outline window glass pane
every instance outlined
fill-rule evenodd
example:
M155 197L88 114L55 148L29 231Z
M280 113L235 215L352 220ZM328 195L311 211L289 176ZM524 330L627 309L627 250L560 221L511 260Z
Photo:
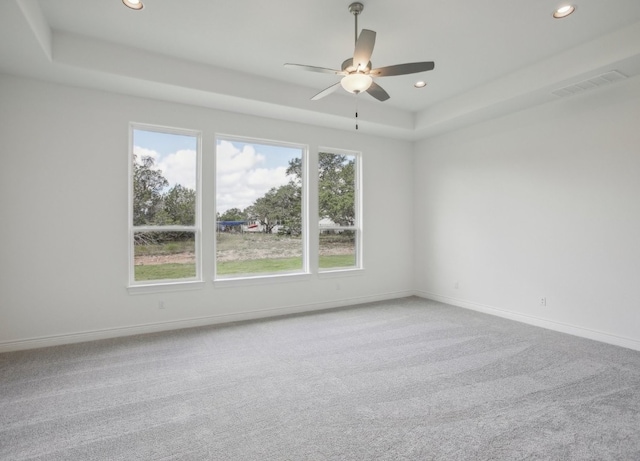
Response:
M319 267L322 269L352 267L356 266L356 231L352 230L338 230L324 229L320 231L319 240Z
M195 232L179 231L156 231L152 232L134 232L134 281L183 279L196 277L195 236Z
M133 226L153 225L157 226L178 225L191 226L195 225L196 202L196 169L197 137L185 135L134 129L133 136Z
M201 278L201 264L199 259L200 235L198 176L200 134L195 131L133 124L131 132L130 225L130 285L142 285L156 281L197 280Z
M356 222L355 193L356 187L355 167L356 155L349 155L319 152L319 209L320 227L347 226L354 226Z
M299 272L304 268L302 228L302 192L304 148L298 146L270 144L246 140L220 138L217 142L216 159L216 208L217 212L216 245L216 275L222 277L259 275L286 272Z
M319 215L319 269L327 269L353 267L358 266L358 259L357 255L359 234L357 218L357 155L342 154L329 152L319 152L318 163L318 193Z

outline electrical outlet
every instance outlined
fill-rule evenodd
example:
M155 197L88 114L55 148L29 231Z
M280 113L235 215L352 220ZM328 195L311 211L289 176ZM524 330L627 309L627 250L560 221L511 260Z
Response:
M165 309L165 305L164 301L159 301L158 304L158 309Z
M547 304L547 302L546 297L541 297L540 300L540 305L542 306L546 306Z
M454 284L454 289L458 289L459 287L459 283L457 280Z

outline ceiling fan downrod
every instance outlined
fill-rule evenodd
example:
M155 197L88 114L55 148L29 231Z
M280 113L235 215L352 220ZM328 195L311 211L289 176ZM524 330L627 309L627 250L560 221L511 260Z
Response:
M362 3L358 2L353 2L355 3L350 4L348 9L355 17L355 41L357 44L358 34L358 16L363 10L364 6Z

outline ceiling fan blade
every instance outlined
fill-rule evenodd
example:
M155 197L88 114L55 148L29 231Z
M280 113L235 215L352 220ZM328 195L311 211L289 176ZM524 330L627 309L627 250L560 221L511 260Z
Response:
M332 85L318 93L316 95L311 98L311 100L318 100L332 93L337 89L340 87L340 82L338 82L333 85Z
M355 67L366 68L371 58L375 44L376 32L371 30L363 29L360 34L356 42L353 59L353 66Z
M380 77L402 75L415 73L433 70L435 66L434 62L418 62L414 63L408 63L384 67L371 70L369 74Z
M298 64L286 63L283 67L294 69L304 70L309 71L321 73L335 74L342 75L347 73L337 70L321 67L311 66Z
M374 82L372 82L370 87L366 90L367 92L368 93L376 99L380 101L385 101L390 98L389 94L381 87Z

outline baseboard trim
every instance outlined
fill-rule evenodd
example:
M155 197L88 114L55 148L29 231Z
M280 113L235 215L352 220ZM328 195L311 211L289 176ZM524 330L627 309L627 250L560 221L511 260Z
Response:
M294 305L288 306L206 316L194 318L121 327L103 329L9 341L0 341L0 353L70 344L150 333L243 321L324 310L405 297L414 295L413 290L385 293L369 296L362 296L324 302Z
M491 306L457 298L441 295L435 293L422 291L414 291L414 295L420 297L488 314L493 315L528 324L601 342L640 351L640 341L603 332L580 327L573 325L509 311Z

